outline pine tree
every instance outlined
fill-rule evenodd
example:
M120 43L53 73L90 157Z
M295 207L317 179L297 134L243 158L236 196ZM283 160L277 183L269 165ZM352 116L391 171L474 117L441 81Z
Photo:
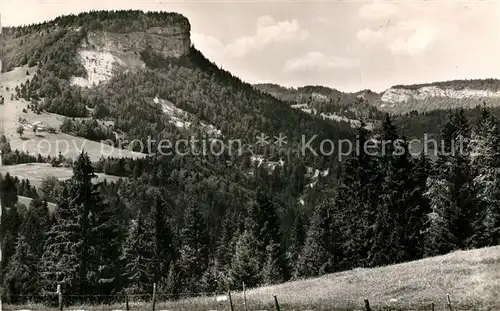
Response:
M103 199L98 190L98 186L92 184L92 179L96 177L91 161L87 154L82 152L75 162L73 169L73 176L69 183L69 188L63 191L64 200L58 206L55 216L55 223L49 232L42 260L43 262L44 282L48 291L53 291L53 284L61 283L65 292L82 296L95 293L105 287L108 293L113 287L114 278L111 274L117 259L119 243L117 239L119 235L119 225L115 223L116 214Z
M43 254L43 247L45 243L47 235L51 225L51 221L48 208L47 202L39 199L33 199L30 203L26 218L23 223L22 228L23 235L25 238L26 242L30 247L37 258L41 258Z
M239 219L238 213L228 209L226 212L221 225L221 232L218 236L216 245L211 259L210 260L209 267L204 275L203 282L204 290L209 292L214 291L226 291L231 284L230 280L231 262L234 256L238 239L240 235L240 230L244 228L244 222Z
M48 233L47 240L44 249L44 253L42 257L42 266L41 271L43 278L44 289L46 293L53 293L54 289L54 284L61 284L63 291L69 294L82 294L84 291L84 283L86 281L81 279L81 255L85 247L83 235L78 223L78 211L70 205L67 199L58 205L55 214L54 224Z
M459 248L459 239L455 236L451 221L454 217L456 210L451 190L452 186L451 182L441 178L437 177L430 177L427 183L427 192L424 194L429 200L432 212L429 214L428 219L429 224L424 243L424 256L436 256L450 252Z
M155 258L154 231L150 219L144 216L140 209L136 220L132 222L124 247L122 260L125 262L125 268L127 279L125 283L127 293L132 294L138 294L150 292L155 276Z
M368 259L370 251L374 243L373 223L376 219L377 209L380 199L382 176L377 158L374 154L374 150L368 149L368 133L362 121L357 131L357 143L355 155L343 161L339 175L339 185L335 197L335 205L343 208L334 210L335 216L340 230L344 236L342 248L344 252L344 257L343 264L344 268L351 268L368 265Z
M403 261L406 258L405 253L404 246L401 240L404 234L406 208L408 205L405 200L410 187L409 180L413 168L411 158L408 152L406 142L400 138L396 127L390 118L387 114L382 126L380 155L378 156L380 171L383 177L378 209L374 224L374 238L369 260L371 266L386 265Z
M151 210L150 217L154 229L154 245L155 249L154 251L155 259L154 257L155 267L154 269L155 273L155 282L160 283L168 274L170 264L177 256L177 251L174 247L174 241L173 232L171 229L170 220L167 213L168 209L165 202L164 202L159 194L157 194L156 201Z
M405 261L419 259L424 256L425 238L425 232L428 226L428 216L431 212L430 202L425 196L427 181L432 171L432 164L423 152L420 157L415 160L415 165L411 176L411 180L409 192L406 198L406 203L408 206L406 209L406 218L404 226L404 233L402 237L406 255Z
M470 220L472 224L474 232L468 241L468 245L474 247L480 247L491 246L500 244L500 140L500 132L497 120L484 107L478 122L477 130L473 136L471 152L471 164L475 177L473 181L476 208Z
M449 174L441 175L451 182L451 194L454 199L455 212L448 219L451 223L452 234L458 238L458 244L459 248L464 248L472 234L472 229L471 221L474 217L475 212L473 200L472 185L473 176L470 164L470 150L471 128L470 124L465 115L465 111L462 109L453 114L449 123L452 130L451 135L453 146L452 154L446 157L451 170L443 169ZM449 141L449 136L444 138Z
M257 244L257 258L259 262L259 266L263 267L269 258L268 249L267 249L269 245L278 244L279 246L273 246L273 260L276 260L275 264L279 275L279 280L288 280L290 276L289 265L286 255L286 251L284 247L280 221L276 210L277 206L262 189L258 189L257 194L257 200L256 204L251 206L248 219L246 224Z
M287 259L282 258L283 254L281 244L272 242L266 248L266 260L263 265L261 274L262 276L262 282L267 285L278 284L284 282L283 273L281 270L282 263Z
M423 220L429 211L428 201L423 196L428 175L425 156L418 165L423 166L416 169L416 160L412 157L405 137L398 134L398 130L389 116L386 116L381 133L382 152L379 161L380 173L383 177L379 196L378 209L374 226L374 240L370 254L370 262L371 266L385 265L417 259L422 256L422 246L424 224Z
M206 293L223 292L227 289L228 285L227 279L228 275L223 266L215 259L211 259L207 269L204 273L200 281L201 286L201 290Z
M91 221L90 226L92 257L92 266L90 267L91 273L89 277L92 291L96 294L103 295L109 295L118 291L122 283L121 274L123 266L120 260L122 244L124 239L124 234L123 229L126 225L122 215L123 211L118 210L121 206L118 198L113 202L108 202L96 191L94 194L96 203L93 207L90 216Z
M292 271L294 271L298 268L296 266L297 264L298 258L303 247L305 242L307 232L306 231L306 226L305 222L304 217L300 212L296 212L292 230L291 243L288 251L288 255L289 261L292 266Z
M223 218L223 222L221 227L222 231L219 237L215 251L215 261L220 265L227 270L229 268L234 252L236 244L237 239L239 235L238 231L239 221L238 219L231 210L228 210ZM224 272L227 274L227 271Z
M17 193L17 189L15 180L8 172L3 179L0 179L0 200L2 204L2 207L8 207L8 208L12 207L18 202Z
M93 245L92 227L91 218L95 215L95 210L101 207L100 197L92 183L92 179L97 177L94 172L90 158L83 151L77 159L73 168L73 176L70 181L69 192L69 197L68 204L70 209L76 210L76 231L81 240L76 243L76 248L79 262L78 266L79 294L84 295L92 292L92 284L89 279L89 272L92 272L92 266L96 257L95 245Z
M182 290L181 281L182 283L182 273L181 269L176 261L175 261L170 264L170 265L166 283L164 288L164 292L169 295L169 299L177 299L180 297Z
M257 258L257 242L250 231L246 230L240 235L236 244L236 249L231 264L230 277L232 286L239 288L243 282L249 287L254 287L260 284L260 266Z
M298 268L296 273L298 277L311 277L333 272L339 270L342 260L341 238L340 233L334 220L332 211L328 203L322 203L316 207L307 234L306 241L298 260Z
M184 291L188 293L195 293L200 291L200 280L208 267L209 259L208 243L209 239L208 232L205 220L196 206L189 206L185 213L184 225L181 231L181 240L182 244L180 252L180 258L178 262L182 271L183 287Z
M476 216L473 188L473 173L470 161L470 148L471 128L463 109L451 114L449 120L444 126L442 130L443 147L440 151L434 172L428 180L425 195L429 200L432 211L429 220L429 228L425 244L425 252L426 256L436 255L465 247L473 234L473 226L471 222Z
M11 258L14 254L16 249L17 239L20 232L23 221L23 216L20 210L20 206L17 202L17 192L15 179L13 178L7 173L4 179L0 181L0 200L2 212L1 217L0 236L1 242L1 253L2 259L0 268L1 272L0 276L3 277L7 270L6 270Z
M15 252L7 268L7 272L4 281L4 285L6 288L10 297L10 301L13 303L17 303L27 301L32 299L40 292L39 275L37 267L38 262L25 238L21 233L19 235Z
M34 198L31 202L25 218L19 228L17 239L8 238L2 242L7 244L9 250L12 247L15 251L5 271L7 272L5 285L13 295L23 294L26 299L31 295L35 295L40 293L41 287L39 269L39 262L43 252L43 248L50 225L50 217L46 203ZM21 286L27 277L22 273L27 273L28 277L33 279L25 282L27 287ZM11 233L8 237L12 237Z
M426 235L424 247L424 256L429 257L445 254L457 249L458 240L452 233L452 231L449 227L449 223L445 217L438 213L432 212L429 216L429 226Z

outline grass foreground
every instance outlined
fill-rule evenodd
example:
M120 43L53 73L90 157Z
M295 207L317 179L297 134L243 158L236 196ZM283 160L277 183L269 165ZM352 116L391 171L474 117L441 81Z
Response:
M277 295L282 311L316 311L365 310L364 299L368 299L373 310L411 311L430 310L433 302L437 311L448 310L446 295L450 295L453 311L500 311L500 246L467 251L458 251L446 255L395 265L370 269L358 269L327 275L317 278L295 281L273 286L268 286L247 290L247 305L249 311L264 310L275 310L273 295ZM229 303L225 301L218 301L213 297L201 297L170 302L161 301L161 296L155 310L189 311L229 310ZM76 306L65 308L65 310L94 310L98 311L111 310L125 310L125 304ZM35 310L48 311L57 310L38 305L27 305L25 306L4 306L3 310ZM236 292L232 295L234 311L244 310L242 292ZM136 303L130 302L130 310L152 310L152 303Z

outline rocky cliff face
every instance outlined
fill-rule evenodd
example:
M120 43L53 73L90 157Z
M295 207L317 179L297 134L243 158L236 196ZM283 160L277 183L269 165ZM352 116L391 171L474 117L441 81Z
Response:
M84 48L93 48L97 51L102 52L111 52L119 54L126 54L132 52L139 53L150 47L156 53L164 57L179 57L188 53L191 44L190 37L190 29L189 24L186 19L186 22L180 22L175 24L162 27L155 27L147 29L145 32L115 33L109 32L93 32L88 34L87 43L82 46Z
M179 57L188 54L191 45L190 36L190 26L187 19L182 19L176 22L159 27L151 27L144 31L135 31L124 33L120 33L104 31L96 31L88 32L86 39L82 43L78 51L79 58L87 73L87 78L75 77L72 78L71 84L86 87L91 87L107 81L115 74L122 71L139 67L140 68L145 67L140 58L140 53L147 49L152 49L153 52L164 57Z
M416 90L400 88L391 88L385 91L381 99L384 102L393 104L396 103L407 102L413 100L427 100L435 97L455 99L471 99L494 98L500 98L500 91L481 90L475 89L465 88L461 90L449 89L444 89L433 86L426 87L422 87Z
M434 84L402 86L394 86L383 92L379 101L376 101L376 105L382 110L398 114L413 111L423 112L435 110L442 110L460 108L473 108L484 103L488 106L500 106L500 95L499 80L487 79L485 80L461 80L442 82L437 82Z

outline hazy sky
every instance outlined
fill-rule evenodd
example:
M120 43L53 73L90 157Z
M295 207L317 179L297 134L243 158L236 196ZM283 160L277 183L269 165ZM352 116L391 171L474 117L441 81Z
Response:
M0 0L0 10L3 25L17 25L43 21L64 14L101 9L134 9L176 11L188 17L192 26L191 36L193 44L210 59L248 82L273 82L288 86L312 84L324 85L347 91L353 91L369 88L376 91L381 91L395 84L406 84L468 78L500 78L500 1L367 1L262 1L144 1L88 0L66 1L16 0Z

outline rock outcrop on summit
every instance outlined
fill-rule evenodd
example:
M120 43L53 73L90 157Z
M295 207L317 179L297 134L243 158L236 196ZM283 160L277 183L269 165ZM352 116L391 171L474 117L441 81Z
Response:
M113 51L118 54L123 53L135 52L140 53L149 47L156 54L166 57L179 57L187 54L191 45L190 36L190 27L188 22L181 21L172 25L167 25L160 27L154 27L150 28L145 31L137 31L126 33L117 33L105 31L95 32L89 32L87 36L88 45L93 46L100 51Z

